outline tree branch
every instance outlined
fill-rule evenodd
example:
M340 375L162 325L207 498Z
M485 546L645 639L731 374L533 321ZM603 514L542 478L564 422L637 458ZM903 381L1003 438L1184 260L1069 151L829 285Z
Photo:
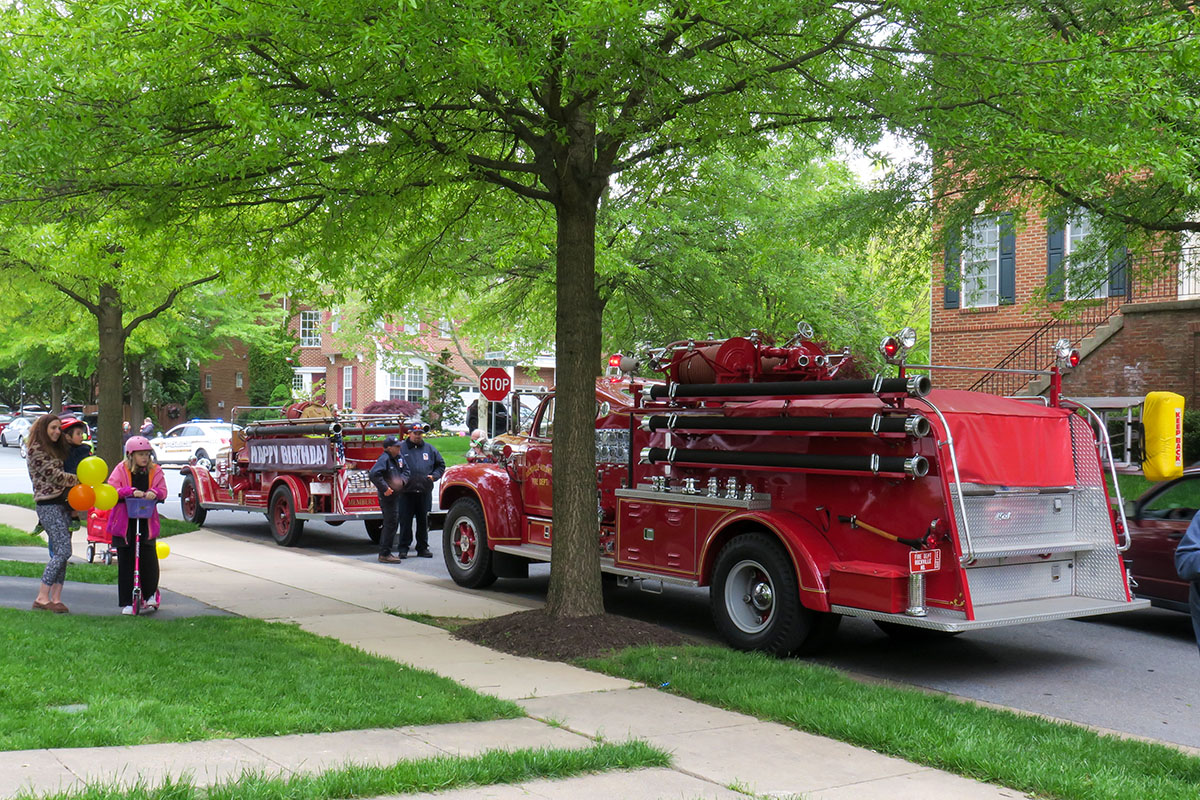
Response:
M208 276L191 281L173 289L159 306L131 320L123 329L123 336L128 337L139 324L157 316L171 306L181 291L212 281L220 277L220 273L215 273Z

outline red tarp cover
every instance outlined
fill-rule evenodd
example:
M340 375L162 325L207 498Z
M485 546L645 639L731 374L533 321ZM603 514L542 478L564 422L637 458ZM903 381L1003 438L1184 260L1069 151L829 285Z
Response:
M960 479L966 483L1022 487L1073 486L1075 477L1068 410L981 393L956 390L933 390L928 398L946 417L954 441ZM793 399L784 412L780 400L767 400L750 403L738 410L737 416L765 416L782 412L794 416L864 416L880 411L881 403L873 397ZM927 416L937 432L942 429L941 421L920 399L906 399L905 408ZM952 482L951 466L947 459L943 466Z

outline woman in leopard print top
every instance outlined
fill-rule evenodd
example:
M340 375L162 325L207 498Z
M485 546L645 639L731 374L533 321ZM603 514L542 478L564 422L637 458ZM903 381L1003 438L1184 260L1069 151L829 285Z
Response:
M69 525L70 509L67 503L67 493L78 481L75 475L63 471L63 464L70 451L61 432L61 421L52 413L39 418L29 430L27 461L38 517L50 540L51 557L43 574L37 598L33 603L33 609L67 613L69 609L60 601L66 572L66 565L72 553Z

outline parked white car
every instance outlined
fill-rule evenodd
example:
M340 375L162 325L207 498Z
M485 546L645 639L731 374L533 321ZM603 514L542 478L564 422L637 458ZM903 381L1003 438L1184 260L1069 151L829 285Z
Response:
M198 464L205 468L210 467L219 452L229 447L232 435L237 426L225 422L209 420L192 420L172 428L162 436L150 440L156 460L160 463L189 463L194 457Z
M6 447L15 446L21 447L23 458L25 454L24 439L36 418L23 416L14 418L0 430L0 446Z

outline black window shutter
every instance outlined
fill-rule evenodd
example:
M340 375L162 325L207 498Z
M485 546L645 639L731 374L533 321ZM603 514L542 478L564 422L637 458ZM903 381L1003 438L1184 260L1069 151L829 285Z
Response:
M1128 249L1122 245L1113 249L1110 254L1109 285L1109 297L1115 297L1127 296L1128 255Z
M1064 289L1064 276L1062 261L1064 256L1065 236L1064 226L1060 220L1048 219L1047 252L1047 289L1048 299L1057 301L1063 299Z
M1000 305L1015 304L1015 254L1016 236L1013 223L1013 214L1002 214L998 219L999 233L999 269L998 292Z
M945 260L943 280L944 284L944 308L951 309L959 308L960 303L961 269L960 259L961 251L960 236L952 234L948 236L945 252Z

